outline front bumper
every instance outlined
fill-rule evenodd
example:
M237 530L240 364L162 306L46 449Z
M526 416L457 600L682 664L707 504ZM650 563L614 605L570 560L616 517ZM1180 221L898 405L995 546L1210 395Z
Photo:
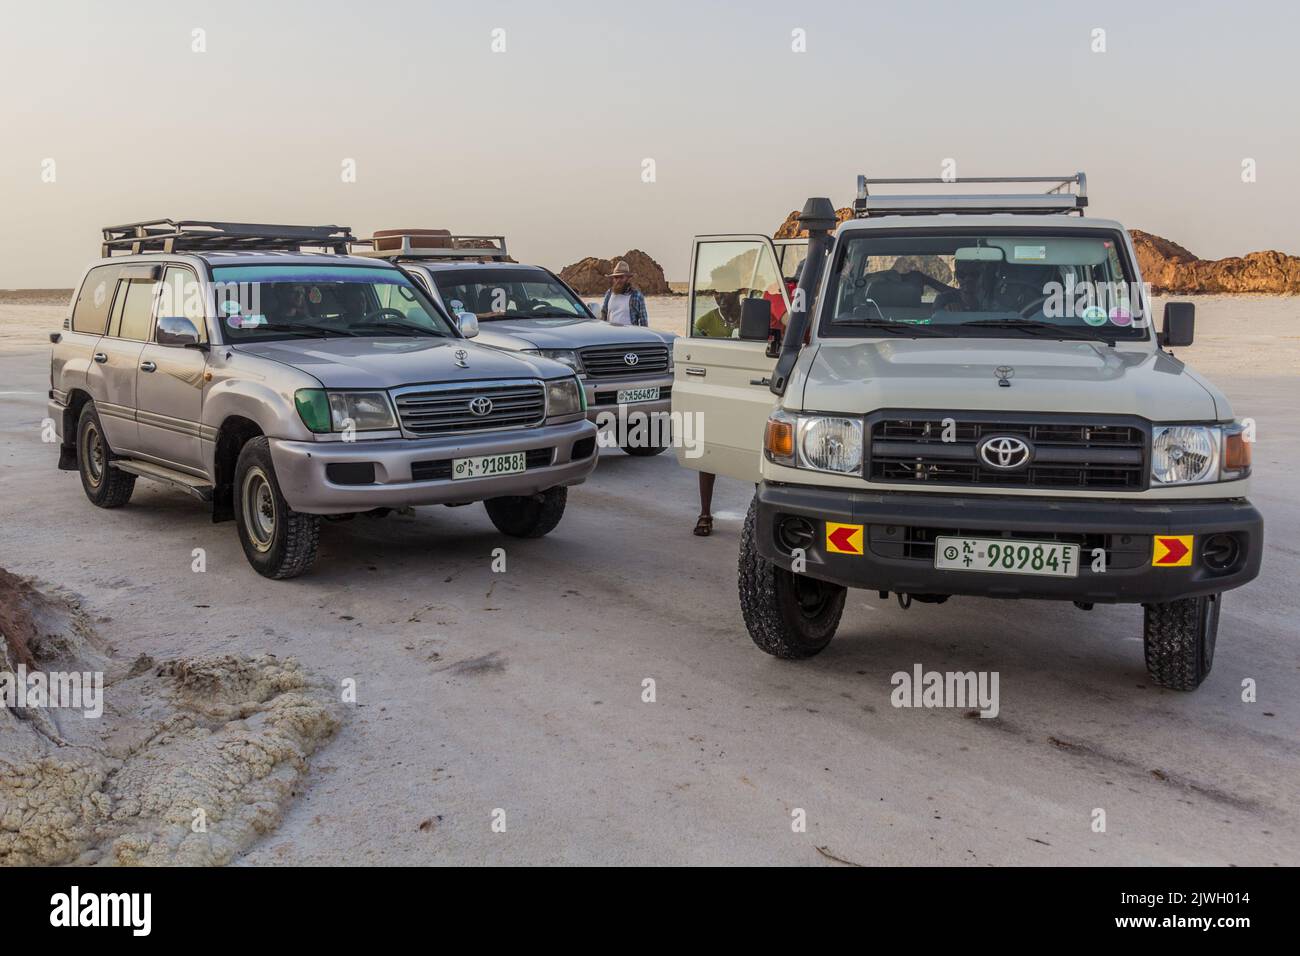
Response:
M763 482L758 488L757 547L765 558L790 571L793 555L776 534L786 517L806 518L814 530L805 552L807 576L852 587L901 593L1068 600L1097 603L1156 603L1225 591L1245 584L1258 575L1263 545L1263 519L1244 498L1215 501L1143 501L1024 498L906 493L871 493ZM1075 578L935 569L932 541L936 534L1066 541L1080 544L1079 574ZM1194 535L1191 564L1181 567L1157 567L1152 565L1155 535ZM1219 571L1204 561L1201 548L1204 537L1215 534L1232 534L1240 545L1237 561ZM827 522L863 526L860 555L834 553L827 548ZM1092 571L1094 548L1106 550L1105 572Z
M643 377L626 377L594 379L583 377L582 382L586 397L588 419L596 423L604 412L617 418L621 410L632 421L637 414L650 414L671 411L672 373L664 373ZM617 403L618 392L646 388L659 388L659 398L651 401L639 401L623 405Z
M421 440L401 439L347 442L317 442L271 439L270 448L280 489L292 510L315 514L338 514L419 505L468 503L496 497L532 495L556 486L579 484L596 468L595 428L589 421L579 420L563 424ZM453 458L532 451L526 471L518 474L456 480L449 477ZM360 466L364 472L366 463L373 464L373 481L361 484L339 482L339 466Z

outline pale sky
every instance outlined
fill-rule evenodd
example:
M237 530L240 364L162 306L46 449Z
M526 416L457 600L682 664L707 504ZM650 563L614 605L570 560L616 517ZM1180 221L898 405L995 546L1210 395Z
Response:
M697 233L771 231L811 194L848 204L856 176L938 176L944 159L955 158L959 175L1088 173L1093 214L1158 233L1208 258L1272 248L1300 255L1300 7L1285 2L1020 2L676 2L308 2L152 0L106 3L23 0L6 4L0 44L0 287L69 287L97 252L104 224L162 217L351 225L358 236L383 227L442 227L465 233L505 233L515 257L557 269L586 255L610 256L638 247L662 262L670 280L685 279L691 236ZM1257 182L1241 182L1245 159L1256 161ZM792 52L795 29L806 31L806 53ZM195 29L205 30L206 52L192 52ZM1105 53L1091 51L1097 28L1105 30ZM645 159L654 160L655 182L641 181ZM347 159L356 163L356 182L341 181ZM491 50L497 28L504 30L505 53Z

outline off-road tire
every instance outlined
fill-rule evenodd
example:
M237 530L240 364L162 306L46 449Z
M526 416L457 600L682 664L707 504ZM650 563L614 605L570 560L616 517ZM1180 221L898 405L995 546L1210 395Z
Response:
M498 530L510 536L524 538L538 538L547 534L557 526L563 516L567 501L567 487L557 486L533 496L511 496L486 499L484 505L489 517Z
M738 589L743 618L752 640L762 651L782 659L802 659L814 656L828 645L835 634L843 612L847 591L844 587L789 572L764 559L759 552L756 539L757 499L751 504L743 526L738 569Z
M316 559L320 522L319 516L296 512L290 509L279 488L267 439L260 436L248 441L240 450L235 469L233 491L235 518L239 538L248 562L256 572L270 579L288 579L304 574Z
M113 467L111 463L115 457L108 443L93 402L88 401L83 407L78 420L76 441L78 470L85 495L95 505L102 508L116 508L125 505L132 496L137 476Z
M1211 671L1217 635L1222 595L1214 594L1203 597L1180 599L1166 603L1144 605L1144 650L1147 673L1153 682L1168 689L1183 691L1196 690Z

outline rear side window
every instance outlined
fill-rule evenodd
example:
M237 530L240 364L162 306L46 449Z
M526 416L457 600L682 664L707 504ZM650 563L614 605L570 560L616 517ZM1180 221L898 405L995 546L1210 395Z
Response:
M73 312L72 331L99 335L104 333L117 279L122 267L117 265L107 265L94 268L87 274L83 282Z
M150 278L132 278L121 281L117 294L120 302L120 311L115 308L114 329L110 334L126 339L143 341L149 338L154 292L157 284L155 280Z

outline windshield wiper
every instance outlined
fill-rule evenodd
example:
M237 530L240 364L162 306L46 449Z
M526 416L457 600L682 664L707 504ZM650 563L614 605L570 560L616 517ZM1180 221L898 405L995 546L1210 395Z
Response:
M294 323L290 325L269 325L260 327L268 331L294 333L313 337L333 335L355 336L357 333L345 329L302 323Z
M837 326L846 325L857 327L885 330L898 335L908 335L921 333L933 336L952 336L952 332L940 327L886 320L851 320L847 321L837 320L833 323Z
M1040 320L1022 319L986 319L960 323L966 327L977 327L1001 329L1014 329L1023 330L1030 333L1064 339L1100 341L1113 347L1115 343L1114 337L1107 337L1083 330L1058 325Z
M385 328L437 337L445 337L442 333L429 329L423 327L396 322L372 322L366 323L366 327L381 328ZM363 335L366 333L358 331L349 333L355 335Z

